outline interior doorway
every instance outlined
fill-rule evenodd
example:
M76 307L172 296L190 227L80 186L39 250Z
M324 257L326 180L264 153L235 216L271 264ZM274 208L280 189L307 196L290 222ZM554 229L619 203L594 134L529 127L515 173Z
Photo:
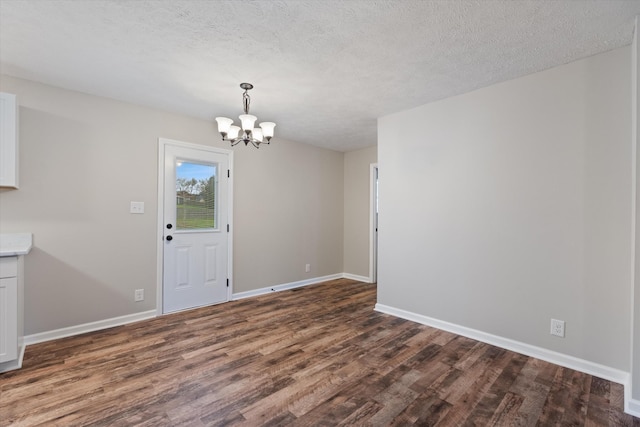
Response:
M379 173L377 163L375 163L370 165L370 231L369 272L369 276L372 283L377 283L378 269L378 218L379 204L378 187Z

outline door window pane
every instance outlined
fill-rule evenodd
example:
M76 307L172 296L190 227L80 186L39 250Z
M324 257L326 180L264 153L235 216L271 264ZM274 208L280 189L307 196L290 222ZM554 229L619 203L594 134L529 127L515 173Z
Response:
M176 230L192 230L217 228L216 198L218 179L217 173L218 169L218 164L202 164L179 160L176 163Z

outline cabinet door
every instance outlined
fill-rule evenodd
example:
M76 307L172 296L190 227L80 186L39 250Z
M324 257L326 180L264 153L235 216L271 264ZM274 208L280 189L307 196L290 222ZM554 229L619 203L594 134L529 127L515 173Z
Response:
M16 95L5 93L0 93L0 187L9 187L18 188L18 139L17 116L17 106Z
M0 279L0 363L17 359L18 355L17 319L18 315L17 308L17 301L18 297L17 292L17 277L5 278Z

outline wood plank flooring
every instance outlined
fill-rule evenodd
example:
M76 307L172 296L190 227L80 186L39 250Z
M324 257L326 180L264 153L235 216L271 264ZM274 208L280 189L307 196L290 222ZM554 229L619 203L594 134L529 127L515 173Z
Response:
M195 310L27 347L23 369L0 375L0 426L328 426L343 425L398 426L416 425L427 426L640 426L640 420L623 413L623 389L621 385L429 327L373 311L377 286L343 279Z

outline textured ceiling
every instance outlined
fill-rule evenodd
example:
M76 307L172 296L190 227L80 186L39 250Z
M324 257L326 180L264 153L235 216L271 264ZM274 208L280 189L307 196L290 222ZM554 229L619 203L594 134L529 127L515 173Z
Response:
M381 116L541 70L631 43L635 15L640 14L640 0L628 1L381 1L239 1L116 1L0 0L0 73L207 119L220 115L236 118L242 109L240 82L253 82L251 112L260 119L277 122L275 142L280 137L344 152L376 144L376 119Z

